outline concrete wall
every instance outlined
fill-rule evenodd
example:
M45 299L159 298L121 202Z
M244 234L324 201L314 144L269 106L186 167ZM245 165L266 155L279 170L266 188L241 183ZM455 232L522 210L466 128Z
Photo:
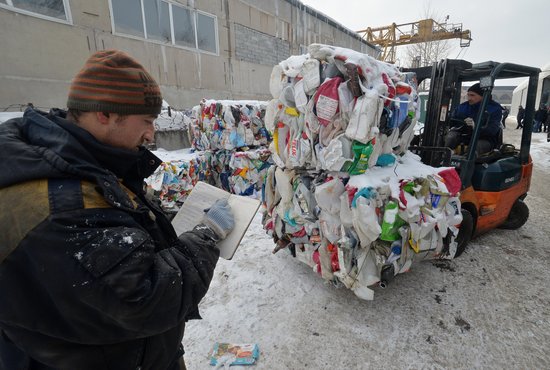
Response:
M189 140L189 136L187 130L171 130L167 131L155 131L155 144L156 148L161 148L167 150L176 150L186 148L190 148L191 144Z
M236 23L234 27L236 40L235 51L236 56L239 60L259 64L264 64L272 66L289 57L290 55L290 44L289 42L255 30Z
M0 49L3 55L0 65L0 110L13 104L12 110L17 110L18 106L31 102L38 107L64 107L71 78L77 73L90 53L100 49L115 48L126 51L142 63L159 82L165 99L176 108L189 108L197 104L201 98L226 99L270 99L268 84L273 64L291 55L303 53L307 45L314 42L326 43L351 48L375 56L376 50L359 39L357 35L323 15L295 0L261 0L255 1L233 0L189 0L171 1L217 16L218 40L218 54L208 53L185 49L141 39L112 34L109 0L69 0L72 23L60 23L0 8Z

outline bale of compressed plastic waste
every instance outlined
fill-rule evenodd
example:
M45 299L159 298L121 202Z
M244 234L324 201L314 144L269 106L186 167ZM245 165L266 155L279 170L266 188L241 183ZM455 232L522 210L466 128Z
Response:
M221 100L203 99L200 104L193 108L193 118L190 132L193 148L202 153L208 158L209 167L213 184L225 190L238 195L245 195L259 197L267 169L272 163L269 150L267 148L272 139L271 133L266 129L264 122L266 102L249 100Z
M150 190L159 198L163 209L170 213L176 213L198 181L205 181L237 195L245 195L259 198L267 170L272 164L271 153L267 147L271 140L271 135L265 127L264 121L266 102L255 101L213 100L203 100L191 110L191 121L189 125L189 135L192 145L191 150L174 156L168 152L160 150L155 154L164 158L162 164L151 177L146 180Z
M209 100L203 99L200 104L192 109L191 139L193 148L200 151L209 150L215 151L220 150L237 150L241 148L255 148L267 146L271 140L271 136L264 124L265 109L268 103L259 101L219 100Z
M209 169L208 159L203 153L192 153L188 151L176 154L161 150L155 152L163 161L151 176L145 179L148 189L160 203L162 209L169 214L175 214L178 210L198 181L209 181L210 170Z
M411 73L403 73L393 65L378 61L369 56L348 49L312 43L305 55L292 56L274 67L270 82L270 90L274 99L267 104L264 124L274 134L270 147L275 165L268 170L263 193L264 227L279 244L283 242L295 257L308 264L323 278L351 289L361 299L373 299L375 284L385 287L395 275L408 271L415 261L431 258L452 258L456 250L457 225L461 222L460 202L458 196L461 185L455 168L435 168L423 164L418 156L408 151L418 113L418 102L416 76Z

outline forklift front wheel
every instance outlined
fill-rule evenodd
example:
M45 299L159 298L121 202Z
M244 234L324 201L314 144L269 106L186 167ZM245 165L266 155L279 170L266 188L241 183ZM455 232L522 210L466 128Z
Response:
M472 214L466 209L462 209L461 211L463 219L459 227L459 231L456 239L457 245L457 249L455 254L455 258L461 255L465 250L472 236L474 228L474 218Z
M507 219L503 224L498 227L505 229L514 230L519 228L525 224L528 219L529 215L529 208L521 199L517 199L513 205L511 209Z

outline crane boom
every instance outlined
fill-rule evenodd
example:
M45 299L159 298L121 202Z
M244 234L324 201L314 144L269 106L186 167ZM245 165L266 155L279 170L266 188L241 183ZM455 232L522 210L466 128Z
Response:
M460 47L468 47L472 39L470 30L463 30L462 23L455 24L439 23L431 19L424 19L419 21L401 24L392 23L391 25L373 28L369 27L363 30L357 31L363 39L372 44L378 45L382 47L382 52L380 59L384 61L395 62L395 47L400 46L433 41L437 41L460 38Z

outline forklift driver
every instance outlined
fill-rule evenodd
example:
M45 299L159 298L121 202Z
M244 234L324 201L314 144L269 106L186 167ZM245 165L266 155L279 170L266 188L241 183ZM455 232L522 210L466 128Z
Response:
M452 116L451 124L452 126L445 138L445 146L454 149L461 144L469 144L474 125L477 118L483 95L483 91L478 82L469 88L467 94L467 101L460 104L456 109ZM502 129L501 125L502 111L501 105L491 99L488 103L485 113L482 118L482 124L476 149L477 155L487 153L498 147L502 144Z

